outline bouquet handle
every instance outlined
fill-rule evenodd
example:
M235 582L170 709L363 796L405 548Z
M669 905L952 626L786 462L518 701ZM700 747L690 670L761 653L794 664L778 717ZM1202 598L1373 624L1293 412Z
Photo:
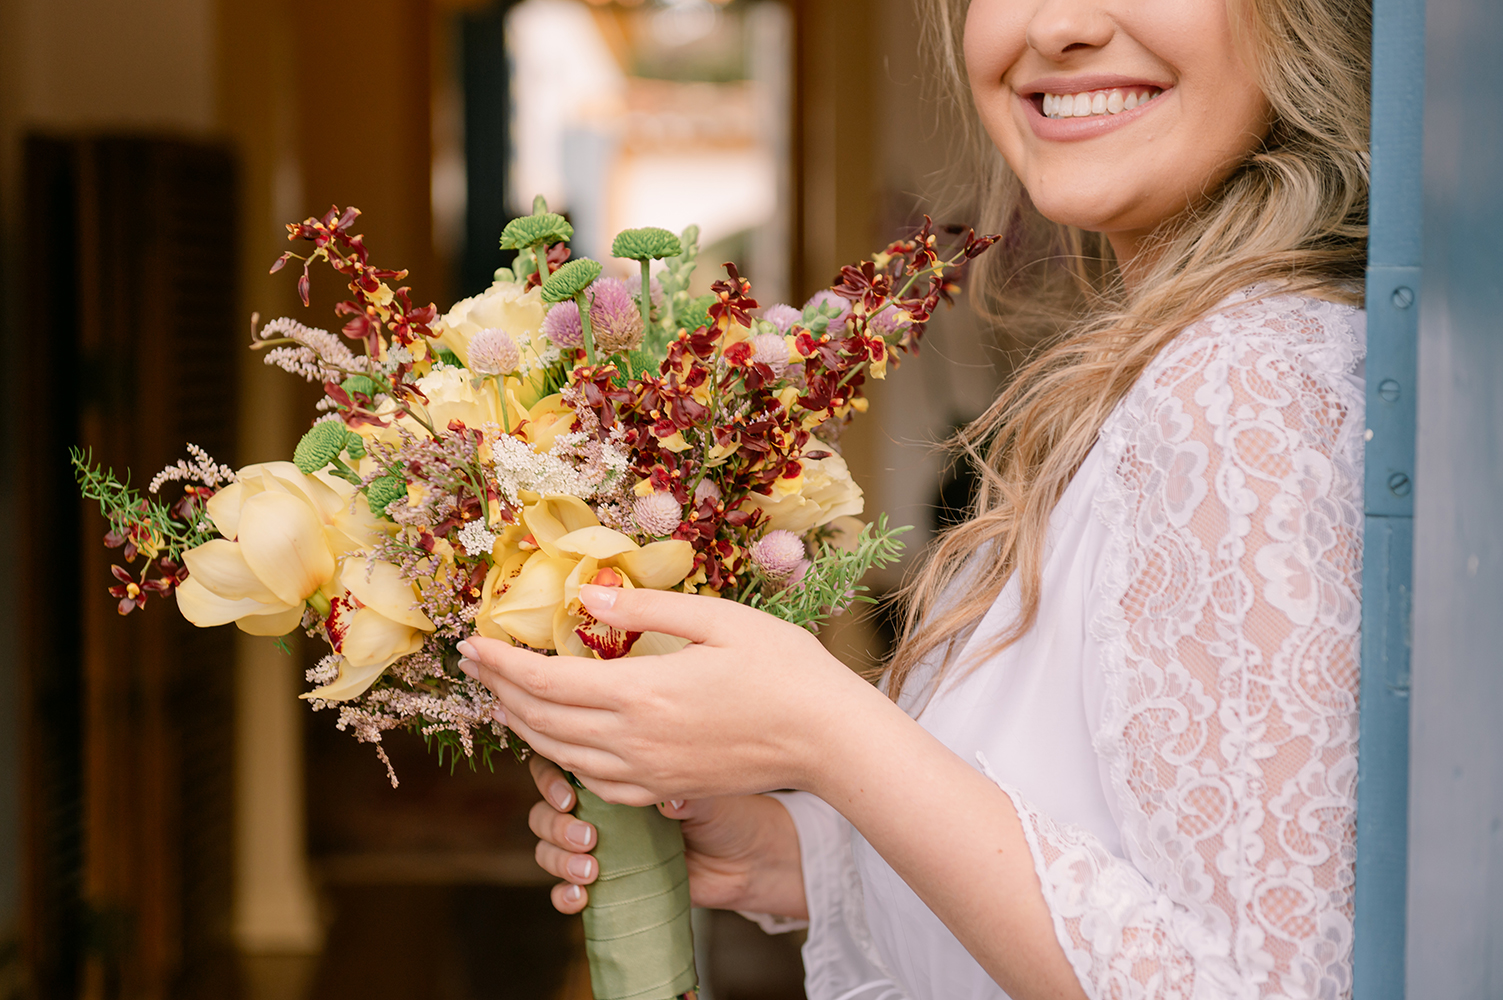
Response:
M599 1000L672 1000L697 988L690 914L690 893L680 822L664 817L656 808L608 804L575 782L578 801L574 815L594 825L599 836L595 852L600 875L589 888L590 902L582 914L594 999Z

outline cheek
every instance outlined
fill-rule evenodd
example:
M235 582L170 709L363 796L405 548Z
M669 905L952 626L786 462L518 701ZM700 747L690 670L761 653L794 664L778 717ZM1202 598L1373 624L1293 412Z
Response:
M972 0L967 11L964 38L965 68L973 100L982 123L994 143L1007 155L1016 144L1017 121L1014 116L1013 93L1003 80L1027 49L1026 33L1027 29L1026 14L1017 0Z
M972 0L968 7L965 21L963 49L967 75L973 88L992 88L1000 85L1002 78L1026 48L1026 19L1017 0Z

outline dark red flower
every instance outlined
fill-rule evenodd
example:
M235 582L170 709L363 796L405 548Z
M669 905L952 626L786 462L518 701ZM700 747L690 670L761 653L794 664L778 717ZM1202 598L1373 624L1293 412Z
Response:
M122 583L108 589L110 595L118 599L117 611L121 615L126 615L138 607L144 607L147 600L147 593L129 572L119 565L111 565L111 574Z
M752 321L749 311L758 307L758 302L749 295L751 284L740 276L734 263L728 262L723 265L729 276L712 284L711 290L717 297L717 301L710 306L708 310L712 320L722 331L733 325L750 326Z

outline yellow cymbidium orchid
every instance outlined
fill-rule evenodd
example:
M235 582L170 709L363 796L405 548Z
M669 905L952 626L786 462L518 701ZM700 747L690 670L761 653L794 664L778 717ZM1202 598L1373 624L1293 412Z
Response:
M352 514L350 503L353 487L339 479L305 475L291 463L279 462L247 467L239 472L240 480L215 494L206 505L208 514L223 537L188 550L183 557L190 576L176 591L180 610L195 626L208 627L234 621L246 633L261 635L283 635L295 628L301 619L304 603L325 588L336 576L340 555L368 546L380 527L361 497Z
M561 393L555 393L538 401L526 413L526 423L522 431L535 452L542 454L550 451L558 435L569 433L576 416L575 410L564 401Z
M602 570L611 570L612 580L622 586L666 589L680 583L694 568L693 546L682 540L658 541L642 546L620 532L601 526L586 503L574 496L550 495L525 508L522 515L531 545L519 545L494 566L487 579L477 624L480 634L563 653L611 658L633 652L661 651L682 646L682 641L654 636L638 642L638 636L601 627L584 610L577 597L580 585L593 581Z
M393 662L422 648L425 633L434 631L434 623L417 607L418 594L413 584L402 577L400 569L389 563L364 559L357 554L346 558L337 581L341 592L330 600L331 609L325 621L325 631L333 651L340 656L337 679L300 697L336 701L350 700L365 692Z
M402 577L400 569L388 562L369 561L356 554L345 559L338 581L341 592L330 600L331 609L324 626L332 650L340 656L337 679L300 697L336 702L352 699L367 691L390 665L402 657L420 650L426 633L433 632L435 625L416 607L418 596L414 585Z

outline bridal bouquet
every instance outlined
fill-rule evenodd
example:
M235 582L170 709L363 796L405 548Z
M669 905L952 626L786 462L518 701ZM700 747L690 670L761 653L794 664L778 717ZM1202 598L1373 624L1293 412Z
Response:
M603 277L600 262L570 256L571 225L539 201L533 214L512 220L501 240L519 256L485 291L445 312L412 304L402 271L373 266L351 208L288 226L289 238L312 247L283 254L272 270L300 260L299 294L308 307L314 265L331 266L350 292L333 310L344 322L338 334L282 317L259 328L251 345L270 363L323 386L320 414L288 460L229 470L198 449L151 480L145 496L75 452L74 461L85 497L98 501L126 564L112 567L121 614L171 592L183 616L201 628L231 623L250 634L281 637L300 629L330 650L309 673L311 707L338 711L338 727L377 747L389 729L415 730L444 752L485 759L500 748L526 753L493 718L493 695L457 670L456 642L473 633L556 654L609 659L675 651L684 641L669 635L619 631L594 620L577 597L582 584L681 590L744 602L811 629L862 597L861 576L898 556L900 530L856 520L864 501L837 448L842 425L867 407L862 386L915 347L935 307L954 292L956 271L996 239L967 233L945 251L931 226L842 271L838 283L799 308L781 304L761 308L733 264L704 296L690 294L698 231L629 230L616 237L612 254L629 262L631 278ZM609 806L580 788L580 813L598 826L600 874L585 916L595 994L601 1000L667 1000L695 988L682 837L656 810Z

